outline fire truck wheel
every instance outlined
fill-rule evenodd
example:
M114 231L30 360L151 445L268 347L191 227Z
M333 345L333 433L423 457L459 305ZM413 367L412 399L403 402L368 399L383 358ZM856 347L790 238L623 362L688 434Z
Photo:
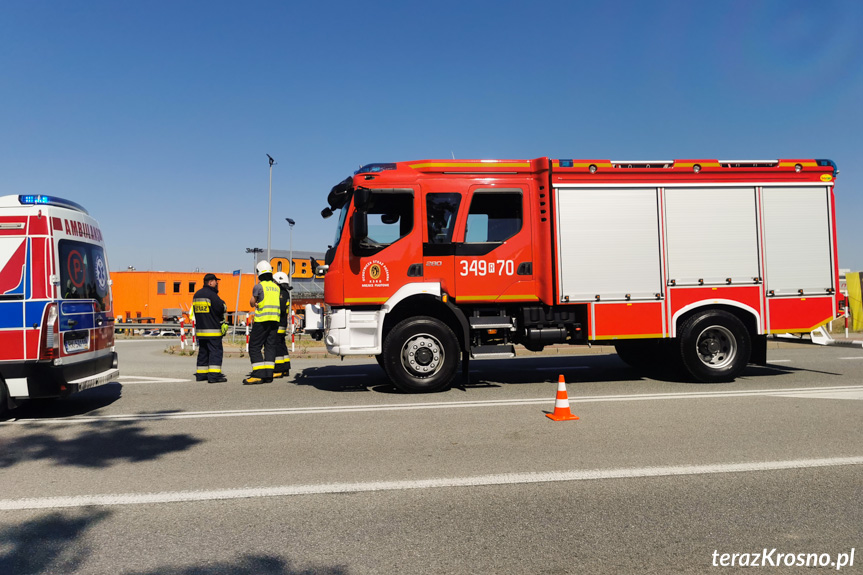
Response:
M404 320L395 326L386 337L383 346L383 365L390 379L402 391L417 393L437 392L449 387L457 371L459 356L458 340L450 328L439 320L429 317L415 317Z
M751 356L752 344L750 334L740 319L730 313L722 311L706 311L694 315L685 321L681 327L679 339L681 360L686 371L699 382L714 383L731 381L744 370Z

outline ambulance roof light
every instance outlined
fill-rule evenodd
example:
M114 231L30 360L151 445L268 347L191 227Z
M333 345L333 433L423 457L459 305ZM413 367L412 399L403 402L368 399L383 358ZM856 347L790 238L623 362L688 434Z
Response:
M25 205L50 205L62 207L79 211L85 214L90 214L85 208L78 204L69 200L53 196L41 195L19 195L18 198L20 204Z

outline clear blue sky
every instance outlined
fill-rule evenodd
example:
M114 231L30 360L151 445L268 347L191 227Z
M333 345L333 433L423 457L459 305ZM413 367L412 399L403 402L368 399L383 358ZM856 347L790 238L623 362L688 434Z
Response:
M293 250L323 251L333 238L335 221L319 218L329 188L364 163L453 157L459 158L730 159L830 158L841 170L837 184L840 267L863 270L863 1L664 1L572 2L445 1L430 3L393 2L61 1L0 2L0 194L51 193L80 202L99 220L109 246L110 267L181 271L251 269L245 247L267 247L268 153L278 160L273 172L272 249L289 249L288 216L295 220Z

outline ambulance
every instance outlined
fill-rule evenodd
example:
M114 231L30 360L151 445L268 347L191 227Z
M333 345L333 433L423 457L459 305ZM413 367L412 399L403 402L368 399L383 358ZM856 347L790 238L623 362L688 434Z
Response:
M113 381L119 374L117 355L114 346L114 327L110 281L103 237L97 221L81 206L71 201L47 195L8 195L0 197L0 413L26 399L57 398Z

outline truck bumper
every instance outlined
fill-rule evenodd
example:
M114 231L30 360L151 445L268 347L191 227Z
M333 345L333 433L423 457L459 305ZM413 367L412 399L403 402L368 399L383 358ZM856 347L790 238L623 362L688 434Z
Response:
M381 336L383 328L384 310L360 311L345 309L333 309L327 318L328 325L325 332L324 340L329 353L341 356L352 355L380 355L382 348Z

